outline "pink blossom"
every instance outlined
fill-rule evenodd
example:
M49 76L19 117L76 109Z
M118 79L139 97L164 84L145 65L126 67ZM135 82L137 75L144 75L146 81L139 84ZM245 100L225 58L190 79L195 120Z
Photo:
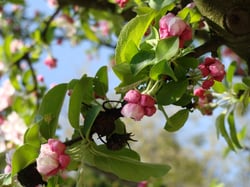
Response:
M115 0L116 3L122 8L124 8L128 2L130 0Z
M38 74L37 79L39 82L44 82L44 78L43 75L39 75Z
M197 103L197 107L201 112L202 114L207 115L211 115L213 111L213 107L210 104L212 103L213 97L211 93L205 89L201 88L197 88L194 92L194 96L195 95L199 97L199 99Z
M148 182L146 181L142 181L138 183L137 187L147 187L148 186Z
M47 56L47 57L44 62L45 65L47 66L51 69L55 68L56 66L57 68L57 59L50 56Z
M215 58L214 58L209 57L205 58L204 62L199 65L198 67L201 72L201 73L203 77L207 77L205 81L202 83L202 87L205 89L209 89L214 84L214 80L219 81L221 82L224 78L226 73L225 71L225 67L219 60Z
M146 94L142 94L141 97L140 101L140 105L144 107L153 107L155 103L155 99L151 96Z
M216 60L214 63L209 66L210 74L214 79L218 81L222 81L226 73L224 69L225 69L225 67L221 62Z
M74 24L74 19L68 15L66 14L62 14L61 16L55 19L55 23L56 23L58 27L62 28L65 32L68 38L69 37L73 37L76 33L77 32L76 28Z
M139 102L141 98L141 93L139 91L135 90L129 90L126 94L125 93L124 100L130 103L139 103Z
M121 113L124 117L128 117L133 119L137 121L141 120L144 115L144 109L141 105L133 103L127 103L129 104L125 104L122 109L121 112Z
M58 4L57 0L48 0L48 5L53 8L57 7L58 5Z
M5 80L3 83L3 84L0 88L0 111L2 111L7 108L12 104L13 98L15 91L15 90L10 81L9 80Z
M17 39L13 39L10 45L10 49L11 53L15 53L20 51L24 46L23 41Z
M4 116L0 114L0 125L2 125L3 124L5 120Z
M99 28L101 32L102 35L104 36L108 36L109 34L109 26L107 21L100 21L99 24Z
M14 145L22 145L23 143L23 137L27 127L22 118L20 118L18 114L15 112L13 112L9 114L3 123L0 127L0 131L2 135L1 135L4 140L4 141L12 143L14 147Z
M184 45L185 41L191 40L192 38L192 31L189 25L187 24L180 18L171 13L168 13L168 14L162 17L159 22L159 27L160 38L162 39L167 38L173 36L178 36L180 40L180 44L179 46L181 49Z
M12 158L15 151L16 150L12 149L11 150L7 152L5 156L6 158L5 157L6 165L4 169L4 173L6 174L11 173L12 169Z
M41 145L40 152L40 153L37 159L36 158L37 164L37 171L43 175L48 176L56 175L57 174L59 170L63 170L67 167L70 162L70 157L64 152L66 148L66 146L58 140L53 139L49 139L47 144L45 144Z

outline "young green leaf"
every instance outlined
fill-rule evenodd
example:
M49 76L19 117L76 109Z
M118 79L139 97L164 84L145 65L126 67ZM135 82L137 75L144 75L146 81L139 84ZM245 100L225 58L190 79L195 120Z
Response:
M88 137L89 139L89 133L90 135L91 128L95 120L102 108L102 106L98 105L94 106L87 112L87 113L85 117L83 129L83 133L87 139Z
M242 147L238 139L237 135L237 131L235 126L234 115L234 114L235 113L231 112L228 117L227 120L229 125L230 135L231 138L234 144L237 148L241 149Z
M34 126L29 127L29 128L25 133L24 138L24 142L25 144L29 144L35 147L39 148L41 143L39 135L39 125L37 124L32 125Z
M80 125L80 116L82 104L89 104L93 101L94 97L93 88L93 78L88 77L84 75L79 81L77 81L72 91L69 102L68 115L69 121L72 127L78 129Z
M176 82L177 80L177 79L170 65L166 60L163 60L159 62L154 65L150 70L150 76L153 80L157 80L159 79L161 75L167 75L174 79Z
M168 105L173 103L179 100L186 91L188 85L188 81L186 80L182 80L175 82L176 81L171 81L163 85L161 89L159 91L156 96L157 102L159 104L164 105Z
M217 118L216 121L217 135L221 134L224 138L228 145L230 149L235 151L235 149L231 139L229 135L225 126L225 119L226 115L225 113L221 113Z
M43 137L47 139L48 139L54 136L58 125L58 120L62 105L63 105L64 99L67 89L67 84L59 84L54 87L47 92L43 98L41 105L38 112L38 117L42 119L38 122L38 123L40 127L40 132Z
M145 68L149 66L150 65L154 64L154 57L155 57L154 53L146 51L141 51L138 53L132 58L131 63L131 70L134 75L138 74L141 71Z
M189 110L185 109L184 109L182 110L181 110L175 113L175 114L168 118L166 123L164 129L170 132L174 132L178 130L183 127L188 118L189 114Z
M231 86L232 84L233 78L237 67L235 66L237 65L236 62L232 62L229 66L226 74L226 80L228 85Z
M29 144L24 144L15 151L13 155L12 162L12 177L16 174L22 169L23 169L30 164L38 157L39 150L40 149Z
M156 57L157 61L168 60L169 60L175 56L179 50L179 38L177 37L168 37L170 38L163 39L159 41L157 46L156 49Z
M108 81L107 66L104 66L100 68L96 74L94 80L94 87L95 95L99 96L100 97L105 97L107 92L108 92Z
M117 43L115 60L117 64L124 63L130 63L130 62L132 58L138 51L139 45L141 41L141 40L157 13L154 9L149 9L152 10L144 14L140 15L137 16L128 22L122 30L119 36L118 43Z

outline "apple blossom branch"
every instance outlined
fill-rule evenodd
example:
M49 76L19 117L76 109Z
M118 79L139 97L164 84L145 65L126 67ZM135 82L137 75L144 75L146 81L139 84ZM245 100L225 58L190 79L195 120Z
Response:
M58 15L62 8L63 7L59 5L55 11L49 18L46 22L45 20L45 26L44 30L43 30L41 35L44 42L47 43L47 41L46 37L49 27L51 23L57 15Z

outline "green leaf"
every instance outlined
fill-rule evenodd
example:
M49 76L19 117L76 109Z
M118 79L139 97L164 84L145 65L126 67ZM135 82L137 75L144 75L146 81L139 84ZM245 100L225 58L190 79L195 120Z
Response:
M35 147L40 147L41 141L40 142L39 131L39 126L38 124L34 124L34 125L27 129L27 131L25 133L24 138L24 142L25 144L29 144Z
M176 82L177 80L177 79L170 65L168 61L163 60L163 61L156 63L150 70L150 77L154 80L156 80L161 79L160 75L167 75L174 79Z
M149 179L151 177L160 177L166 174L170 170L170 166L166 165L154 164L141 162L134 156L135 154L132 150L126 149L125 153L122 151L118 152L105 149L103 146L97 146L93 144L85 148L83 161L90 165L91 165L100 169L107 172L110 172L118 176L119 178L131 181L137 182Z
M247 76L242 78L242 82L248 86L249 88L250 86L250 76Z
M38 156L39 152L39 149L38 148L28 144L24 144L15 151L13 155L12 162L12 177L21 170L28 166L30 164L35 161L35 160Z
M159 104L164 105L168 105L173 103L179 100L186 91L188 85L188 81L186 80L182 80L175 82L176 81L171 81L163 85L161 89L159 91L156 96L157 102Z
M226 117L225 113L221 113L218 117L217 116L216 123L217 134L218 138L220 133L224 138L228 145L231 150L235 150L234 146L232 142L225 126L225 115Z
M138 53L132 58L131 63L131 69L132 73L136 75L137 74L142 70L148 66L153 64L154 62L153 60L155 56L154 57L154 53L146 51L141 51Z
M228 117L228 121L230 133L230 136L233 142L236 147L241 149L242 147L238 139L237 135L236 126L235 128L234 114L235 113L231 112Z
M86 21L84 21L81 23L82 27L82 28L87 39L91 40L89 41L99 42L99 39L98 38L90 28L90 24Z
M108 81L107 66L102 66L104 67L101 67L98 71L95 76L94 83L94 90L96 95L98 96L102 96L104 97L108 91Z
M212 87L214 91L218 93L222 93L226 92L226 88L224 84L223 83L218 81L214 81L214 85Z
M68 115L69 121L72 127L78 129L80 125L80 119L81 107L83 103L87 105L91 103L92 102L94 98L93 87L93 78L88 77L84 75L80 80L76 82L71 94L69 102Z
M158 11L174 2L174 0L149 0L149 3L148 3L151 8L158 10Z
M10 35L6 37L5 37L3 45L3 49L5 53L6 60L9 62L11 61L12 55L10 48L11 42L13 41L13 37L14 36Z
M182 110L181 110L175 113L175 114L168 118L166 123L164 129L170 132L174 132L178 130L183 127L188 118L189 114L189 110L185 109L184 109Z
M42 101L41 105L38 112L38 118L42 118L38 123L40 127L40 132L42 136L46 139L48 139L54 136L58 125L58 120L62 105L63 105L64 99L67 89L67 84L59 84L54 87L47 92L43 98Z
M177 58L176 60L177 64L182 66L182 67L186 69L190 69L190 68L194 69L198 67L199 61L195 58L191 57L187 57L185 56L183 57Z
M159 41L157 46L156 49L156 57L157 61L168 60L169 60L175 56L178 53L179 49L179 38L177 37L168 37L170 38L163 39Z
M130 62L132 58L138 51L139 45L144 34L147 30L157 13L155 10L151 9L152 10L146 13L147 14L138 15L134 18L129 21L122 30L119 36L117 45L116 50L115 60L117 64L124 63L130 63Z
M101 110L102 110L102 106L98 105L94 106L87 112L87 113L85 117L83 129L83 133L87 139L88 137L89 139L89 133L90 135L91 128L96 118Z
M229 66L226 74L226 80L229 85L232 85L233 78L237 67L237 63L236 62L232 62Z

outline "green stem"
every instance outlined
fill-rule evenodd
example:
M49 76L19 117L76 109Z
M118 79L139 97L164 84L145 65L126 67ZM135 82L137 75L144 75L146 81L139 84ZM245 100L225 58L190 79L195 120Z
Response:
M154 96L159 90L162 86L163 85L163 81L161 80L157 80L151 88L151 89L146 93L152 96Z
M162 105L158 105L159 110L161 110L163 114L167 121L169 118L166 112L165 111L164 107Z

